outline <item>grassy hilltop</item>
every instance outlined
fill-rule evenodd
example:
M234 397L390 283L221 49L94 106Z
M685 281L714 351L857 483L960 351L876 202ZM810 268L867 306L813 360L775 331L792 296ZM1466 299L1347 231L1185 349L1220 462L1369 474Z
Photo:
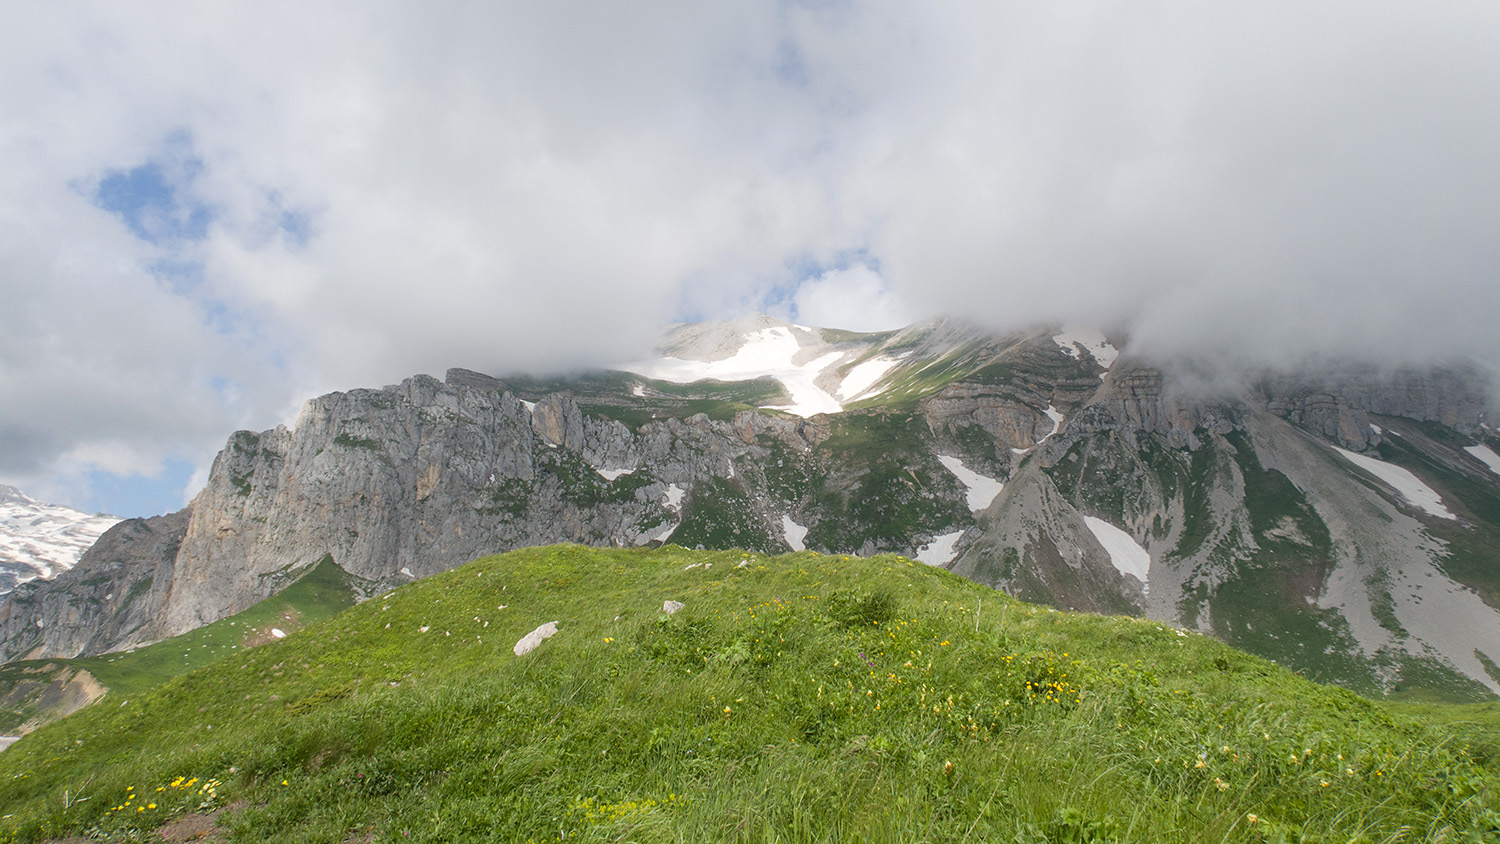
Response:
M98 703L32 734L0 755L0 841L36 841L76 834L114 841L161 839L153 830L192 813L215 813L227 840L253 842L476 841L948 841L1105 842L1500 840L1493 744L1428 719L1407 718L1346 691L1317 685L1220 643L1142 620L1070 614L1024 604L955 576L901 558L591 549L555 545L490 557L373 599L275 642L227 656L149 690L113 691ZM523 634L554 620L559 632L525 657L511 651ZM684 602L675 615L662 612L666 599Z

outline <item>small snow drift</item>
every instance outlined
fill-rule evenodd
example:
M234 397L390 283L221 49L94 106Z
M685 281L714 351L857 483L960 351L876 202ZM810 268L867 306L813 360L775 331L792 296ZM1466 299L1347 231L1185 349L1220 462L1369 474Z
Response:
M1333 448L1347 460L1394 489L1408 504L1430 515L1450 520L1457 520L1456 515L1445 506L1439 494L1406 469L1380 460L1355 453L1338 447Z
M1467 447L1464 450L1487 465L1491 472L1500 475L1500 456L1487 447L1481 444Z
M516 656L523 656L531 652L544 641L557 633L557 622L553 621L540 626L524 636L515 644L513 651Z
M809 529L793 521L789 515L782 515L781 523L785 540L794 551L805 551L806 547L804 541Z
M956 556L955 545L964 532L960 530L955 532L934 537L931 543L923 546L918 550L917 559L927 565L936 567L945 565L953 561Z
M1140 581L1143 585L1147 585L1151 560L1149 553L1127 532L1101 519L1089 516L1084 516L1085 524L1109 555L1113 566L1122 573L1133 577Z
M967 503L972 512L977 513L989 507L995 498L1003 489L1004 485L1001 481L979 474L968 469L959 458L945 455L938 455L939 460L967 489Z

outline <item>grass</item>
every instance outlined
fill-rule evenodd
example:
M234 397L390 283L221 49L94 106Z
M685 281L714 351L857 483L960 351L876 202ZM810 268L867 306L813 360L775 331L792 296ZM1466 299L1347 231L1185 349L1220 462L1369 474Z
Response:
M921 418L902 414L852 412L833 417L831 435L815 449L815 457L836 468L813 478L810 494L820 518L804 539L809 547L828 549L860 549L868 546L885 550L908 547L910 536L935 535L973 522L972 514L963 503L955 477L936 461L926 440L930 435Z
M216 662L271 637L273 627L289 633L331 617L355 604L355 594L347 574L328 555L282 592L236 614L159 643L126 651L82 658L17 661L0 666L0 698L14 693L20 682L40 676L41 671L52 666L87 670L116 697L128 697L159 685L172 678ZM19 697L0 709L0 724L10 729L37 712L28 707L33 701Z
M0 842L85 834L104 840L144 840L166 820L197 808L236 807L220 817L234 841L1092 841L1486 840L1500 833L1489 731L1391 711L1342 690L1319 686L1220 643L1141 620L1067 614L1020 603L942 571L890 556L867 560L802 553L769 558L743 552L632 551L553 546L492 557L393 591L272 644L234 655L122 702L113 697L23 739L0 756ZM560 632L525 658L510 652L518 637L549 620ZM686 604L675 616L661 612L666 598Z

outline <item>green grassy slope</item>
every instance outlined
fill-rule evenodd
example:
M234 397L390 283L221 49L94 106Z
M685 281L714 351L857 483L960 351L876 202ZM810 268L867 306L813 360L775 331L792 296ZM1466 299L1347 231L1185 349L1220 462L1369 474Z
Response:
M174 677L201 668L245 648L271 640L273 627L289 633L332 616L356 603L347 574L327 556L287 589L233 616L152 645L128 651L81 658L17 661L0 666L0 700L8 698L18 685L52 667L84 669L116 696L127 696L152 688ZM17 695L15 701L0 705L0 730L10 729L37 715L35 695Z
M1493 779L1484 747L1470 748L1450 730L1392 714L1351 693L1317 685L1227 646L1141 620L1067 614L1026 605L950 574L891 556L866 560L803 553L770 558L738 552L596 550L556 545L487 558L374 599L282 640L233 656L118 703L112 698L29 736L0 755L0 841L31 841L71 832L134 841L181 812L234 804L221 818L237 841L1168 841L1423 840L1500 834ZM523 658L511 648L528 631L555 620L559 633ZM668 598L686 604L675 616L661 612Z

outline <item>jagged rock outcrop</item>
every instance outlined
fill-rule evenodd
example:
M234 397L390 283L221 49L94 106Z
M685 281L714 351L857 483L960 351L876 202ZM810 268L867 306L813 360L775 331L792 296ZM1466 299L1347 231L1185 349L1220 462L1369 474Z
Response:
M51 580L24 583L0 602L0 661L39 656L70 656L126 647L162 637L161 615L173 586L174 564L191 516L191 507L170 515L122 521L103 534L72 569Z
M67 576L0 600L0 657L97 652L163 638L230 614L276 592L326 554L370 591L443 570L485 554L538 544L638 545L667 540L688 546L910 555L1028 598L1071 608L1142 614L1202 631L1309 672L1378 693L1412 676L1440 676L1462 695L1500 688L1484 661L1500 662L1500 638L1471 631L1500 627L1500 582L1490 565L1500 534L1487 515L1500 509L1500 441L1484 438L1485 385L1472 371L1396 372L1350 369L1213 382L1118 355L1101 339L1070 343L1049 331L990 338L946 320L878 336L837 334L758 321L746 328L676 331L679 352L724 357L744 331L773 332L779 355L801 341L826 394L871 394L836 413L795 416L779 411L798 380L668 383L632 373L603 371L554 382L451 370L444 381L420 375L388 388L329 394L308 402L294 426L232 435L189 513L120 525Z

